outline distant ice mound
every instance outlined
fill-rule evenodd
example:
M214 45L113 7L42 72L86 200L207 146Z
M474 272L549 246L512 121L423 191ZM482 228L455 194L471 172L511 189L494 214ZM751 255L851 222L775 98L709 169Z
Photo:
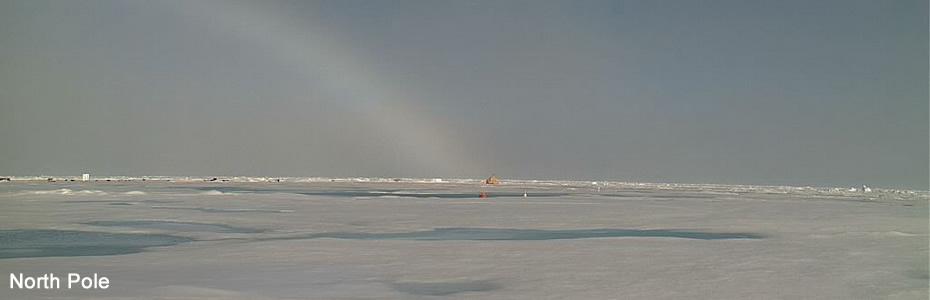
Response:
M143 191L139 191L133 190L135 191L130 191L123 193L126 195L146 195L147 193Z
M858 192L869 193L873 191L873 189L866 185L862 185L861 188L853 187L847 189L847 192Z
M198 194L203 195L213 196L230 195L235 195L235 193L225 192L217 190L208 190L200 193Z
M60 189L52 190L42 190L28 192L31 194L40 195L106 195L107 193L103 191L97 190L73 190L65 188Z

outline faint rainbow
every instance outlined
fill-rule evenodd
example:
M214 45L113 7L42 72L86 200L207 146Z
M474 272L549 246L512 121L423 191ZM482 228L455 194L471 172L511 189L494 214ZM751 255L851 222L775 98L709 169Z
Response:
M415 154L420 169L431 170L432 174L417 174L424 176L475 176L488 171L481 162L468 156L455 130L421 110L411 99L416 99L416 95L408 90L403 93L387 85L369 68L373 67L334 36L315 29L304 20L296 20L280 13L248 3L229 1L216 1L205 7L205 1L179 1L177 8L181 14L205 22L210 26L264 49L285 64L298 66L297 71L308 78L319 78L329 90L345 97L345 101L334 101L361 115L371 128L394 139L406 152Z

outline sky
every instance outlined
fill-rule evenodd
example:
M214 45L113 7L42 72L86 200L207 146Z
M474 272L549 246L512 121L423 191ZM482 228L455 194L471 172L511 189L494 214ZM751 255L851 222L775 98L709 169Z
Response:
M75 175L85 172L103 175L218 175L363 177L482 178L494 173L503 178L835 186L875 186L926 190L930 181L930 124L928 120L928 1L691 1L397 0L284 1L0 0L0 175Z

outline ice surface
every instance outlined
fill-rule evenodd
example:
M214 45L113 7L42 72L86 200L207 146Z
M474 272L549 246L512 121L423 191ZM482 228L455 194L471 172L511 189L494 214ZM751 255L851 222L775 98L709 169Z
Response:
M112 227L122 227L165 230L179 232L198 231L228 233L259 233L264 231L258 229L246 228L217 224L190 222L186 222L166 220L133 220L129 221L96 221L84 223L86 225Z
M104 291L28 291L0 289L0 299L49 298L122 299L187 298L214 299L613 299L620 298L643 299L928 299L928 201L926 192L873 189L869 194L840 188L657 184L554 181L507 181L496 187L466 179L284 178L229 177L210 182L198 177L142 178L97 177L89 182L13 180L0 185L0 270L31 274L79 272L108 275L112 287ZM490 198L477 197L484 191Z
M746 233L720 233L689 231L661 230L590 229L558 230L484 228L439 228L427 231L422 231L390 233L344 232L322 233L291 237L281 237L272 239L316 239L327 238L365 240L408 240L431 241L474 240L493 241L491 240L504 241L549 240L572 239L617 237L648 237L681 238L711 240L722 239L757 239L763 237L759 235Z

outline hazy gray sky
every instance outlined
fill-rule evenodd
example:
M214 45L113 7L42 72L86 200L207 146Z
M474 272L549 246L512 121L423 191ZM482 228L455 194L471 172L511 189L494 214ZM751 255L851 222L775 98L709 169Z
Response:
M156 1L0 1L0 175L50 174L191 175L482 177L493 172L505 177L679 182L814 185L870 185L927 189L930 162L928 112L928 1L535 1Z

